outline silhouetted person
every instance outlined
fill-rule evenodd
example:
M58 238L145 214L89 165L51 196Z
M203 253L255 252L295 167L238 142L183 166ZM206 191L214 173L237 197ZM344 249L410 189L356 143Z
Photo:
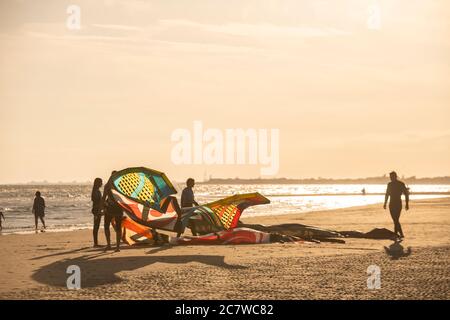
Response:
M199 205L195 200L193 189L193 188L195 184L195 180L192 178L188 178L186 182L186 187L183 189L181 197L181 208L192 208L195 204L195 206L199 206ZM191 230L193 235L196 236L197 234L194 223L190 223L190 228ZM178 233L178 237L182 234Z
M195 180L191 178L188 178L186 182L186 187L183 189L181 197L181 207L183 208L188 207L199 206L199 205L195 200L194 195L193 188L195 184Z
M32 212L34 213L35 221L35 229L37 232L38 228L38 219L40 219L45 230L46 228L44 219L45 215L45 202L43 198L42 199L41 194L38 190L35 194L35 197L33 205Z
M112 178L116 171L113 171L109 179L104 188L104 192L101 203L104 207L105 216L104 219L104 224L105 234L107 242L107 246L105 250L111 250L110 229L110 224L114 219L114 223L116 235L116 252L120 251L121 234L122 230L123 209L120 206L114 199L112 194L112 190L113 180Z
M100 225L102 213L101 212L101 208L102 194L100 190L101 187L103 183L101 178L95 178L94 183L91 194L92 206L92 212L94 219L93 229L93 233L94 247L98 247L98 233Z
M361 191L362 195L366 195L366 191L364 187Z
M5 218L3 214L4 213L0 211L0 231L2 231L2 219L5 220Z
M409 194L408 190L403 182L397 180L397 174L393 170L390 175L391 182L388 183L385 198L384 204L383 208L386 209L386 205L389 198L389 207L390 213L394 223L394 232L401 238L405 238L400 224L400 216L402 209L402 201L401 197L403 193L405 196L405 209L409 211Z

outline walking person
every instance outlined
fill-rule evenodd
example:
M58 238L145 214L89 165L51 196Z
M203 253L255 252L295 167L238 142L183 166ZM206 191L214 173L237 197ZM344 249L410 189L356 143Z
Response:
M403 193L405 196L405 210L409 210L409 193L407 188L405 184L397 179L397 175L395 171L390 172L390 178L391 182L388 183L383 207L385 210L389 198L389 207L390 213L394 223L394 231L400 239L404 238L404 234L400 222L400 216L402 209L402 201L401 197Z

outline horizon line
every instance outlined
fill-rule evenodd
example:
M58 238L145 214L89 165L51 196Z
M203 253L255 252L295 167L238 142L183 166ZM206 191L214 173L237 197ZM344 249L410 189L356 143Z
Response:
M247 181L253 181L251 180L260 181L280 180L297 181L307 180L310 181L331 181L335 180L348 181L353 181L375 179L388 178L387 174L380 176L372 176L353 178L341 178L319 177L298 178L284 177L267 178L261 177L248 178L232 177L212 177L206 180L197 180L197 183L203 183L211 181L219 180L230 181L236 180ZM0 185L56 185L85 184L89 184L93 183L93 180L77 181L78 180L66 181L46 181L48 180L36 181L33 180L25 182L1 182ZM450 175L444 175L442 176L423 177L419 176L401 176L400 179L413 180L419 180L450 179ZM184 183L185 181L172 180L177 183Z

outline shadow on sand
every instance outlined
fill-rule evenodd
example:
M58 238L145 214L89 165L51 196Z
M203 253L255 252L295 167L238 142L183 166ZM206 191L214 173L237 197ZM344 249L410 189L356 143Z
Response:
M386 253L392 260L396 260L411 255L412 251L411 247L409 247L405 250L403 246L401 244L401 240L396 240L388 247L384 247Z
M66 280L71 275L66 273L67 268L71 265L76 265L80 267L81 273L81 285L83 288L94 287L106 284L111 284L118 283L122 281L120 277L116 275L118 272L135 270L155 263L180 264L195 262L207 265L229 269L242 269L247 267L227 264L224 260L224 256L204 255L157 256L148 256L116 257L108 255L107 257L96 256L96 259L92 256L84 256L76 258L57 261L42 267L33 274L32 278L40 283L52 286L61 287L66 287Z
M105 251L106 246L101 246L99 247L84 247L72 250L64 251L40 256L32 258L31 260L38 260L51 257L63 256L75 253L85 253L93 256L97 256L107 254L112 252L116 248L113 246L111 250ZM153 249L148 252L149 254L167 250L174 247L170 245L160 245L162 246L154 245L136 245L132 246L120 246L121 251L133 250L146 249Z

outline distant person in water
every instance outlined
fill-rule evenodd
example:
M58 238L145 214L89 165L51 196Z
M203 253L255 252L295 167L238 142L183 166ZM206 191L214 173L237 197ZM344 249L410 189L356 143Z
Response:
M183 189L181 197L181 207L183 208L188 207L199 206L199 205L195 200L194 195L193 188L195 184L195 180L193 178L189 178L186 182L186 187Z
M35 194L35 197L33 205L32 212L34 213L35 221L35 229L37 233L38 227L38 219L40 219L44 229L46 229L44 218L45 216L45 210L46 204L45 206L45 201L41 196L41 194L38 190Z
M92 205L92 209L91 211L94 217L93 232L94 247L99 247L98 242L98 233L101 221L101 217L102 215L101 210L102 194L100 190L101 187L103 183L101 178L95 178L91 194Z
M401 197L403 193L405 196L405 209L409 211L409 193L407 188L404 183L398 180L396 172L390 172L390 178L391 182L388 183L385 198L384 204L383 208L385 209L389 198L389 207L390 213L394 223L394 231L400 239L404 237L400 222L400 216L402 209L402 201Z
M361 191L362 195L366 195L366 190L364 187Z
M122 228L123 211L121 207L117 203L114 199L112 193L112 186L113 182L112 177L117 171L113 171L109 179L104 188L104 192L101 203L104 209L105 216L104 219L104 224L105 234L107 242L107 246L104 251L111 249L110 230L110 224L114 221L115 230L116 234L116 252L120 251L120 247Z
M3 214L4 213L0 211L0 231L2 231L2 219L5 220L5 218Z

